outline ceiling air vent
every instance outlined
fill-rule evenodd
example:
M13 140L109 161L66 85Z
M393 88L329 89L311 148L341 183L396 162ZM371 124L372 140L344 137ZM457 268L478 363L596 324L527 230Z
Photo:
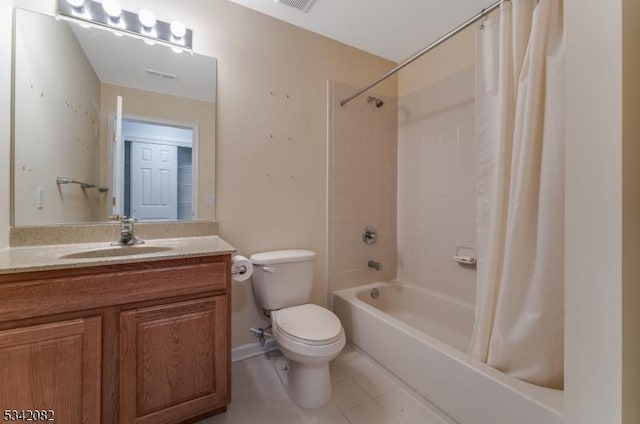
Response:
M177 82L177 77L176 75L160 71L147 68L144 69L144 70L147 77L148 77L165 81L172 82Z
M275 3L277 3L297 9L306 13L308 12L312 5L314 1L315 0L275 0Z

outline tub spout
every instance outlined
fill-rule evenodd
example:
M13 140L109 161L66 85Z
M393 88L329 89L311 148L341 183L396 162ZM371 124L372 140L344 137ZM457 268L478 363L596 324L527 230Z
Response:
M368 267L371 268L375 269L379 271L382 267L381 263L379 261L369 260L368 263Z

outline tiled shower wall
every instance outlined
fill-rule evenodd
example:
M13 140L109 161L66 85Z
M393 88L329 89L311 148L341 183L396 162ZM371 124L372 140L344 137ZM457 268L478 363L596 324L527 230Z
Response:
M451 259L459 248L461 254L475 254L476 236L475 208L476 162L475 73L473 67L437 83L405 96L399 99L398 122L398 280L424 286L473 302L475 298L476 267L460 265Z
M329 104L328 125L329 129L328 212L329 219L328 256L328 292L372 282L393 279L396 275L397 239L397 99L379 96L385 103L379 108L367 102L367 94L362 95L344 106L340 106L339 101L353 92L355 88L329 81ZM366 225L373 225L378 231L378 241L373 245L366 245L362 239L362 231ZM382 269L378 271L367 267L368 260L381 261Z

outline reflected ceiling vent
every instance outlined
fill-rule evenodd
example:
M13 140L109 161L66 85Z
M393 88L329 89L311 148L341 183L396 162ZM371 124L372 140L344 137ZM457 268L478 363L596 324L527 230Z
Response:
M147 77L148 77L165 81L172 82L177 82L178 79L176 75L148 68L145 68L144 70Z
M315 0L275 0L275 2L286 6L294 8L306 13L308 12Z

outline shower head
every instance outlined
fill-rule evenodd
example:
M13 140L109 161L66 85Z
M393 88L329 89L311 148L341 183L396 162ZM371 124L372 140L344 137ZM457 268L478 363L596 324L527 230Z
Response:
M367 102L370 104L375 104L376 107L379 108L383 106L384 103L385 102L380 99L376 97L370 96L367 98Z

